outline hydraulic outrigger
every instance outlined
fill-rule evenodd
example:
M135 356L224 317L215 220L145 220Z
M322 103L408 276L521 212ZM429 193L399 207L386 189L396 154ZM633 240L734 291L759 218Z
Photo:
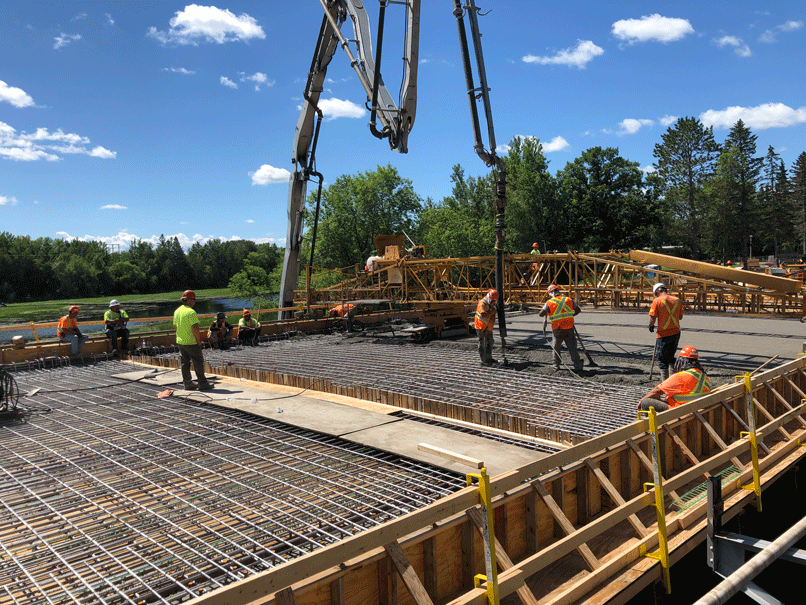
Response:
M288 228L281 286L281 308L293 307L294 290L298 282L307 182L315 177L318 181L317 201L311 238L310 264L313 260L323 177L316 169L315 153L323 114L318 105L328 66L339 44L344 49L366 93L371 116L369 126L373 136L388 139L391 150L403 153L408 152L408 136L415 120L417 97L417 70L419 47L420 0L379 0L378 34L376 51L373 57L368 16L362 0L318 0L325 12L304 91L304 102L295 132L292 159L294 170L290 178L288 205ZM475 0L453 0L453 13L456 18L475 140L474 149L487 166L495 169L497 174L495 199L496 215L496 289L503 294L503 261L506 195L506 170L503 160L497 156L490 101L478 22L479 9L475 5ZM400 98L396 104L380 77L385 10L390 3L403 6L406 10L404 67ZM475 87L464 19L467 15L475 52L479 83ZM488 149L484 146L476 103L479 98L483 102L488 134ZM505 349L506 327L503 295L499 300L499 332ZM354 40L346 40L340 29L349 16L353 24ZM350 42L354 42L356 55L351 51ZM291 317L287 310L282 317Z

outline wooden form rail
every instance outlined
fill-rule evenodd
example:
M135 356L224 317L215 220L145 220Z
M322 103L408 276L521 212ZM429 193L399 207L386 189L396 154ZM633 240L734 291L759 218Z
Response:
M652 479L646 420L639 420L623 428L500 475L491 480L498 553L502 553L498 586L502 597L517 593L524 604L573 605L596 593L596 602L622 603L659 577L659 562L640 555L658 544L653 491L643 492L643 483ZM194 600L196 604L297 603L311 605L441 603L463 605L487 602L484 586L473 588L472 575L484 572L483 550L472 520L479 496L474 488L467 488L396 520ZM736 484L752 481L748 438L738 438L746 423L745 386L738 383L658 415L666 508L683 493L700 486L708 474L715 474L738 462L736 476L722 485L730 518L756 497ZM752 390L760 420L757 437L768 449L760 451L761 488L785 472L806 453L800 443L806 434L802 417L806 412L804 358L751 378ZM667 510L666 520L672 564L705 538L705 499L678 510ZM422 596L416 583L428 594ZM672 567L672 588L676 580Z

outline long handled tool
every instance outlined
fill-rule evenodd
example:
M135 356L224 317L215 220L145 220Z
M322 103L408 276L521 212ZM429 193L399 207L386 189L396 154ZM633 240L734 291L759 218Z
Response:
M657 352L658 342L659 338L655 338L655 343L653 351L651 366L649 378L650 380L651 381L654 368L655 360Z
M598 367L598 364L595 363L585 348L584 344L577 330L576 326L573 327L577 339L588 361L589 366L594 367Z

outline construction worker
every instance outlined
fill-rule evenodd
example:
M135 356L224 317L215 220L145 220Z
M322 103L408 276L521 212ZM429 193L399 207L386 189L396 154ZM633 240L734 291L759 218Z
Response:
M577 349L576 334L574 330L574 317L580 313L581 309L575 301L569 297L563 296L559 286L552 284L548 288L549 299L537 315L547 317L551 321L553 338L552 343L554 369L558 372L561 368L561 358L560 353L561 345L565 343L572 361L575 373L581 371L583 363Z
M204 373L204 360L202 350L202 340L199 328L199 319L194 307L196 303L196 296L194 291L186 289L181 298L182 305L174 312L173 323L176 334L176 342L180 350L181 370L184 388L186 390L209 390L214 387L208 382ZM193 383L190 370L191 361L196 375L198 384Z
M479 340L479 352L482 366L490 366L499 362L492 358L493 336L493 332L497 310L496 304L499 298L498 290L494 289L489 289L485 296L478 302L475 315L474 324Z
M68 311L68 315L61 317L58 323L58 336L61 342L69 342L71 345L71 353L73 356L78 355L81 347L89 337L82 334L77 324L76 319L79 313L79 307L73 304Z
M699 357L697 349L692 346L684 346L675 361L673 374L655 387L640 400L638 410L648 410L653 406L656 412L662 412L685 403L710 392L710 382L706 373L699 363Z
M242 317L239 321L239 326L238 339L240 344L253 346L257 345L261 326L257 320L252 319L250 309L243 309Z
M105 333L111 341L112 355L119 355L118 344L119 337L123 356L128 353L128 343L129 331L127 327L127 323L129 319L125 310L121 310L120 303L114 299L109 302L109 309L104 313Z
M530 254L535 255L540 255L541 253L539 249L539 246L537 242L532 243L532 249L530 253Z
M650 318L648 328L650 332L655 332L655 324L657 319L657 339L656 347L658 366L664 379L669 377L669 368L673 363L680 336L680 321L683 315L683 306L681 301L676 297L669 295L665 283L658 283L653 286L654 299L649 312Z
M345 304L340 304L330 309L328 315L332 318L340 317L351 316L355 315L356 306L352 303L343 303Z
M218 312L215 320L211 325L208 331L208 340L212 348L226 349L229 348L230 341L233 330L233 326L226 321L226 314L223 312Z

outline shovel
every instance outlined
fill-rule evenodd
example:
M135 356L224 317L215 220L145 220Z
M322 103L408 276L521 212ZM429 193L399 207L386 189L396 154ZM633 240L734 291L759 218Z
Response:
M598 367L598 364L595 363L585 348L584 344L577 330L576 326L573 327L577 339L588 361L589 366L594 367Z

